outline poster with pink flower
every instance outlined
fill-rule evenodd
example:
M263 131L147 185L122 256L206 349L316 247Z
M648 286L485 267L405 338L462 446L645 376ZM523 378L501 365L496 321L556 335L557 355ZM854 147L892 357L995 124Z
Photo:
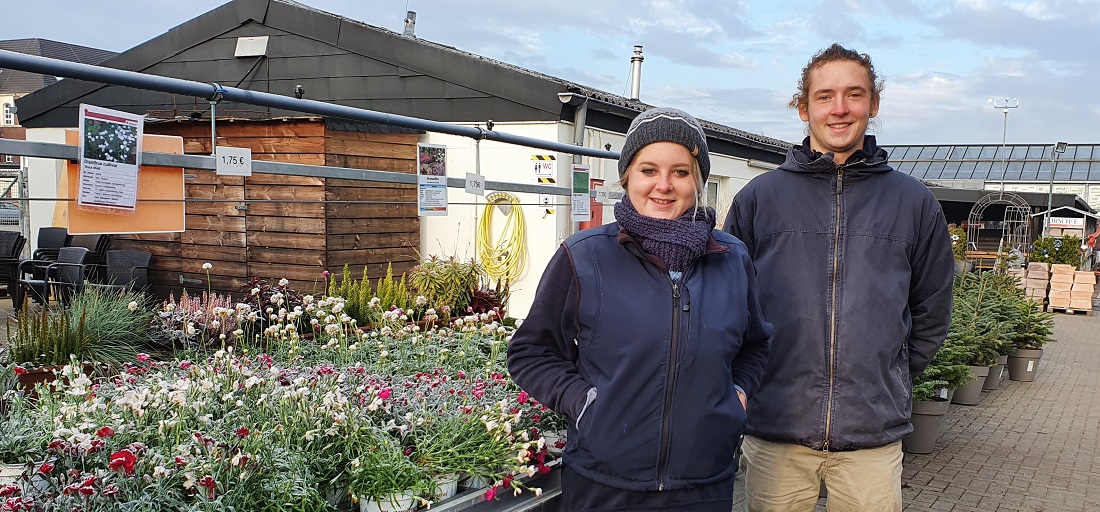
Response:
M447 183L446 160L446 146L430 144L418 144L418 216L447 216Z

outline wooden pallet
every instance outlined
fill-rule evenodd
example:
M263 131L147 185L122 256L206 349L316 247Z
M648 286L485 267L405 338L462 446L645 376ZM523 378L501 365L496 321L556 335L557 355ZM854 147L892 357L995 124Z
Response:
M1075 314L1083 314L1090 317L1093 313L1093 309L1074 309L1070 308L1054 307L1048 306L1047 311L1052 312L1059 312L1072 315Z

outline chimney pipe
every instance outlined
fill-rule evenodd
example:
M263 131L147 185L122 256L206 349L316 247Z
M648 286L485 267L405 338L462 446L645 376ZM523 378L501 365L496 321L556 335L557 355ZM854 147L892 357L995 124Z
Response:
M641 65L644 58L642 55L642 45L635 45L631 59L631 95L630 99L635 100L640 100L641 75Z
M415 37L415 33L416 13L413 11L408 11L405 20L404 35L410 37Z

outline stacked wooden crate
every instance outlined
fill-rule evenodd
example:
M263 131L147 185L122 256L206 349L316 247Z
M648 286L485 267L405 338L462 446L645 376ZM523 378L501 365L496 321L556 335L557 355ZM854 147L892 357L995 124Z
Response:
M1076 271L1074 275L1074 279L1070 295L1070 308L1077 310L1091 311L1093 308L1093 299L1096 289L1096 274L1090 271Z
M1018 288L1026 290L1027 268L1019 267L1009 267L1006 272L1007 274L1015 279L1016 285Z
M1029 299L1039 303L1043 303L1047 297L1048 288L1050 283L1050 275L1049 264L1040 262L1029 262L1027 269L1026 278L1024 281L1025 296Z
M1074 309L1071 305L1071 292L1073 287L1076 268L1074 266L1065 264L1054 264L1051 269L1050 282L1050 290L1048 296L1050 309L1061 309L1065 310ZM1087 309L1091 310L1091 303Z

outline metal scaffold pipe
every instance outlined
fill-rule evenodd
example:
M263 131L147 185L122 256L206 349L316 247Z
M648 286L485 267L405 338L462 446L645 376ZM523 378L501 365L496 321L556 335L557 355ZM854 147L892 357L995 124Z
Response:
M434 121L333 104L315 100L294 98L280 95L181 79L53 59L4 50L0 50L0 67L102 83L197 97L214 102L219 96L222 100L332 117L448 134L579 155L618 160L619 153L517 135L474 127Z

